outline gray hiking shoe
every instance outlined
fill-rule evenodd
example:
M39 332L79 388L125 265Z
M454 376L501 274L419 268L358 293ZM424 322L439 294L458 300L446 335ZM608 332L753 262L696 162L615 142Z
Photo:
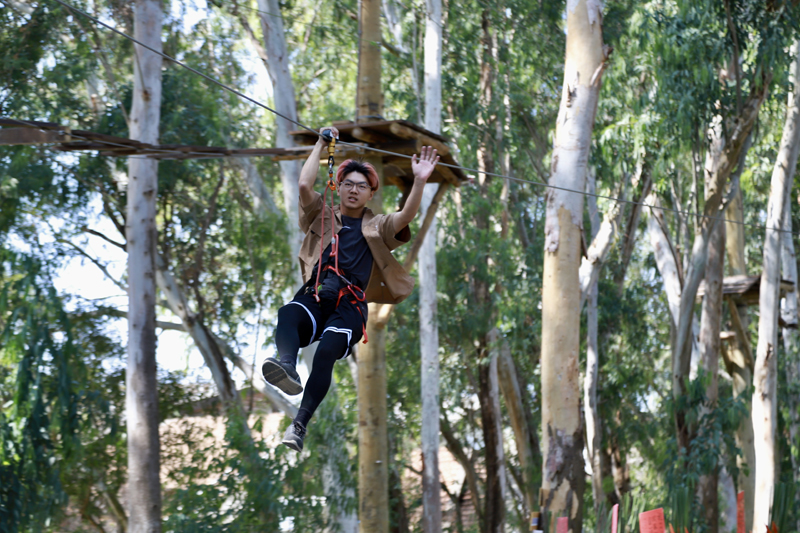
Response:
M265 360L262 366L262 374L265 381L273 385L289 395L297 395L301 393L303 389L299 376L293 366L289 364L282 363L276 358L270 357Z
M293 421L287 429L283 437L282 443L292 449L298 452L302 452L304 439L306 432L306 428L299 423Z

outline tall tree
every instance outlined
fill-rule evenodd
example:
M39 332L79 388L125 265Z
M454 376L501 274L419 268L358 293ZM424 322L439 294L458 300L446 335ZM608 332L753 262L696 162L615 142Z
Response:
M702 306L700 338L702 359L702 364L707 382L705 411L712 411L716 406L719 395L718 389L719 360L721 349L720 333L722 320L723 300L722 286L724 271L725 225L718 223L711 235L709 243L708 261L705 274L705 293ZM720 464L711 467L711 471L700 477L698 488L706 525L710 533L717 533L719 529L718 483Z
M422 425L421 437L423 462L422 491L423 515L422 525L424 533L439 533L442 529L442 517L439 463L440 432L439 381L439 342L437 316L437 273L436 262L437 220L435 214L419 253L418 261L420 302L419 307L421 363ZM424 56L425 108L425 128L434 133L441 133L442 94L441 74L442 60L442 31L443 21L441 0L426 0L426 12ZM440 185L426 184L421 205L421 217L426 214Z
M156 375L156 264L157 245L156 204L158 189L158 160L134 157L129 159L128 170L129 175L126 232L128 247L128 356L126 382L126 407L128 450L128 496L129 532L134 533L156 533L161 531L161 513L159 420ZM147 143L158 144L162 85L162 57L135 44L133 100L130 117L130 138ZM161 50L162 10L159 0L136 0L134 7L134 37L155 50Z
M363 533L389 533L389 489L387 417L386 325L378 315L379 305L370 304L367 328L368 343L359 350L358 365L359 449L359 530ZM356 122L369 122L383 117L383 99L381 83L381 0L365 0L360 2L359 23L359 56L356 101ZM368 206L376 213L382 212L382 196L380 188ZM383 167L381 157L366 158L376 168L383 186Z
M722 352L727 372L732 377L732 392L734 398L740 398L745 404L745 414L735 434L736 444L741 451L737 458L739 473L737 482L739 489L745 493L745 522L747 532L752 527L753 507L755 487L755 456L750 391L752 384L752 375L754 361L749 330L750 319L747 304L735 304L730 298L728 304L735 336L731 343L730 349ZM730 275L737 276L747 275L745 252L745 236L743 194L741 186L732 197L727 211L726 222L726 252ZM746 150L743 150L737 171L743 170Z
M583 214L583 195L553 189L548 192L546 218L542 308L542 345L541 352L543 463L543 509L557 514L564 513L569 517L570 531L578 532L582 529L583 495L585 480L583 461L583 430L581 422L579 353L580 337L580 292L579 275L581 251L581 222ZM555 132L550 181L551 185L579 191L584 190L593 127L603 72L608 53L602 41L602 3L590 0L567 3L567 37L562 96Z
M475 269L471 273L472 300L483 320L476 344L476 353L481 426L484 440L484 459L486 467L486 480L483 511L483 532L488 533L498 533L503 530L505 519L505 494L506 486L499 389L497 383L497 362L499 354L499 334L495 324L498 311L492 299L492 290L489 279ZM493 121L499 120L494 111L496 102L497 36L492 24L492 12L485 7L481 14L481 55L478 100L481 108L477 118L478 126L483 130L478 147L479 190L481 202L473 212L473 225L485 235L491 234L491 222L489 206L490 185L492 181L490 174L495 172L495 162L491 131ZM480 254L483 269L489 267L492 258L486 250Z
M758 341L754 373L754 390L752 400L752 410L756 463L753 531L757 532L770 525L774 485L780 480L776 468L777 396L777 355L780 277L781 271L781 231L785 218L786 197L790 192L800 145L800 47L796 41L792 48L793 61L790 71L790 78L793 85L788 97L786 117L779 149L771 179L763 255L763 270L760 284Z
M788 421L790 443L800 443L800 399L797 392L797 388L800 383L800 371L798 357L800 346L797 329L798 323L798 283L797 260L794 245L792 227L791 194L786 194L785 219L783 228L781 260L782 264L782 278L794 284L794 289L786 294L781 303L781 315L784 325L781 333L783 337L787 372L789 419ZM790 447L789 451L795 485L800 484L800 458L797 450ZM800 509L800 493L796 493L795 498L795 509ZM800 516L797 516L798 524L800 524Z

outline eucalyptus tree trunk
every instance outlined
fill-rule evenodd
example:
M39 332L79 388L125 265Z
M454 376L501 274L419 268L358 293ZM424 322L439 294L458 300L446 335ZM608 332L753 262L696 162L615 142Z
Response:
M680 305L683 281L680 270L681 259L670 238L661 202L653 191L646 200L650 206L647 224L648 232L653 250L657 268L661 276L673 326L678 324L680 317ZM691 340L692 359L700 361L699 348L696 335L692 335ZM693 324L692 331L699 331L696 317L693 313Z
M705 164L706 190L703 217L698 223L687 268L684 277L673 351L672 372L673 395L677 400L686 393L691 366L691 353L693 322L695 318L694 308L697 291L705 272L710 236L724 211L723 199L728 181L739 162L740 156L756 120L769 83L769 76L765 75L759 86L755 84L739 113L729 118L724 126L721 119L717 119L712 126L710 133L711 140ZM675 409L675 420L678 445L688 451L691 444L693 430L683 409Z
M387 418L386 325L378 316L381 306L370 303L367 330L369 342L359 349L358 365L359 449L359 530L363 533L389 533L389 484ZM356 122L369 122L383 114L383 101L381 83L381 0L362 0L360 4L359 21L359 56L356 101ZM382 213L382 196L376 193L368 207L377 213ZM383 167L381 157L369 157L368 161L374 165L383 184Z
M478 356L489 362L478 365L479 397L484 442L486 473L485 495L483 508L484 524L483 532L488 533L503 533L505 518L505 499L506 477L502 432L502 422L497 368L499 335L497 329L493 328L481 340Z
M790 190L797 161L800 136L800 99L797 98L800 69L800 47L796 41L792 48L794 62L790 69L793 89L788 98L786 117L779 150L771 179L771 185L766 224L767 228L764 244L763 265L759 297L759 316L758 339L754 372L754 388L752 404L753 427L755 438L756 471L753 531L759 533L769 526L774 487L777 481L775 440L777 427L777 352L780 278L781 270L781 228L783 224L787 196Z
M728 303L735 332L735 337L728 352L723 352L726 368L732 379L733 398L740 398L746 405L746 413L735 433L736 445L742 452L737 458L739 473L737 481L738 489L745 492L745 519L746 531L750 531L752 526L755 485L755 454L750 391L752 384L752 375L754 362L749 331L749 315L746 303L738 306L730 299ZM739 187L726 212L726 248L730 275L746 275L744 219L742 191Z
M787 326L782 329L786 359L789 417L788 426L791 443L800 443L800 384L800 359L798 355L800 348L797 329L798 321L798 289L797 260L793 241L791 207L791 194L786 194L785 217L782 238L782 277L794 284L794 290L786 294L781 305L781 317ZM795 484L800 486L800 457L798 451L790 448L792 470ZM800 509L800 491L795 496L795 509ZM800 528L800 516L798 516L798 525Z
M192 312L184 293L177 283L163 258L159 255L156 259L156 279L157 285L164 295L172 311L181 321L186 331L191 337L202 356L206 365L211 372L220 401L226 410L243 422L243 431L245 435L250 435L240 398L227 366L223 352L217 341L202 321L201 317Z
M424 533L439 533L442 529L442 517L439 463L440 431L438 334L437 311L437 271L436 264L437 220L435 214L418 255L420 336L421 356L421 383L422 417L421 440L423 463L422 488L422 502L423 506L422 527ZM425 128L437 134L441 129L441 59L442 37L442 9L441 0L426 0L426 26L424 53L425 105ZM425 215L440 185L428 184L424 190L421 209L421 217Z
M590 463L592 468L592 489L594 500L595 513L599 512L601 502L605 500L602 482L602 475L600 459L601 433L601 423L597 406L597 389L599 378L598 321L598 290L597 283L599 273L589 285L586 305L587 319L587 338L586 369L584 381L584 406L586 425L586 446ZM595 196L587 196L590 225L590 232L593 244L600 230L600 219ZM590 173L588 177L587 191L593 195L596 190L596 184L595 177ZM582 289L582 296L586 292Z
M579 275L581 290L581 303L586 302L587 322L587 344L586 367L583 390L586 427L586 449L592 468L592 488L596 513L605 497L602 481L603 477L603 455L601 449L601 421L597 407L597 390L599 379L598 314L598 281L602 267L606 260L620 225L623 212L622 207L625 199L624 186L620 198L608 212L601 223L595 195L596 189L595 177L590 173L587 178L587 199L592 241L586 257L582 259ZM640 164L635 182L639 182L645 166ZM638 215L634 215L631 220L638 220ZM620 279L624 280L624 272ZM629 235L630 241L634 237Z
M483 533L499 533L503 531L505 518L504 492L506 487L504 453L501 427L499 391L496 385L496 371L498 332L491 325L496 314L492 298L492 288L488 280L470 274L470 280L476 312L485 318L487 330L477 332L477 348L476 353L478 380L478 395L484 443L484 458L486 470L486 480L483 507ZM484 132L480 139L478 149L479 190L484 203L474 209L473 224L481 232L488 235L491 230L491 214L488 208L489 186L492 178L486 174L495 172L495 162L491 146L492 140L490 124L492 120L491 109L494 98L495 66L495 38L488 9L484 9L481 18L482 29L479 92L480 111L477 120ZM482 260L489 261L489 255L485 254Z
M725 239L725 224L717 224L712 232L709 242L708 260L705 273L705 293L702 304L700 337L702 360L702 366L706 373L707 384L706 391L707 404L705 410L714 410L718 400L718 385L719 359L721 348L720 334L722 321L723 296L722 290L724 267ZM698 488L707 530L711 533L717 533L719 529L718 494L719 464L710 472L700 477Z
M275 110L296 122L298 118L294 87L289 62L289 54L286 43L281 7L278 0L258 0L259 18L263 36L264 46L256 48L267 68L271 82ZM281 179L285 208L289 222L288 226L290 233L290 247L293 257L297 257L303 237L296 223L299 216L299 189L298 182L301 166L300 161L280 161ZM275 143L276 147L287 148L296 146L290 133L296 125L282 117L276 117L276 134ZM300 272L299 261L295 266L296 284L298 288L303 282Z
M585 481L583 456L583 430L581 422L579 353L580 339L580 296L579 271L581 260L581 222L583 214L583 195L551 188L547 198L542 306L542 344L541 353L543 464L543 510L568 516L570 532L579 532L582 527L582 506ZM602 2L569 0L567 7L567 35L564 82L555 135L550 181L551 185L579 191L584 190L592 132L607 50L602 39Z
M500 350L498 362L498 379L514 434L523 482L522 490L525 501L525 511L530 512L537 507L538 491L535 485L536 465L535 461L540 459L536 433L534 428L529 423L525 407L524 394L508 342L504 340Z
M126 233L128 257L129 308L128 313L128 355L126 381L126 409L128 452L128 509L130 533L156 533L161 531L160 450L156 365L155 258L157 250L156 204L158 189L158 160L130 157L128 169L129 176ZM162 57L139 46L134 44L134 84L129 138L147 143L158 144L162 86L161 81ZM161 38L162 20L161 2L152 0L136 0L134 8L134 34L137 40L157 50L162 50Z

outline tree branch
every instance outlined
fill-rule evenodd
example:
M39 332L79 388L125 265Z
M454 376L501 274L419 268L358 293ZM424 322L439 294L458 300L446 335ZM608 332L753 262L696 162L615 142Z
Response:
M109 274L106 266L101 263L77 245L65 239L59 237L55 240L62 244L64 244L72 248L80 255L88 259L100 269L109 280L110 280L127 294L128 290L124 284Z
M80 229L84 232L94 235L119 248L124 251L128 251L125 243L120 243L110 238L104 234L95 230L89 228L84 226Z

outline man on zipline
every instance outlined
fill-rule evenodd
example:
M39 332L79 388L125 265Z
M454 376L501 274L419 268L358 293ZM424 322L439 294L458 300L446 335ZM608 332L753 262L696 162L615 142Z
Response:
M276 333L277 358L267 358L261 368L265 380L291 396L304 391L295 368L299 349L320 340L298 414L284 435L283 444L301 452L308 422L329 390L335 361L347 356L354 345L366 334L367 302L396 304L404 300L412 291L414 282L390 252L410 240L409 224L417 214L425 185L439 159L434 148L422 147L420 156L412 157L413 186L402 210L388 215L376 215L366 206L380 186L378 175L373 165L355 160L343 161L335 174L341 203L335 206L325 204L324 196L314 190L321 154L328 143L321 136L303 166L299 181L299 225L305 236L299 255L302 274L306 282L290 303L279 309ZM330 126L330 136L336 139L340 132Z

